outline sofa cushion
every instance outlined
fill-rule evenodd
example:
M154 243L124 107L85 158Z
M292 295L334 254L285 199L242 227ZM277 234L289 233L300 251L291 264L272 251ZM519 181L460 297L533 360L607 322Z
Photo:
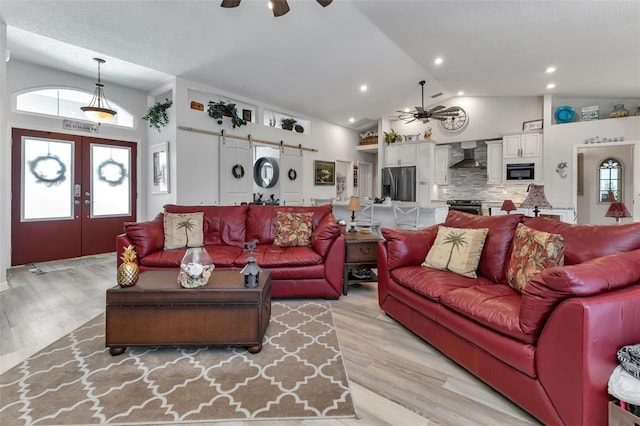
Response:
M165 213L164 218L164 250L186 247L198 247L202 246L204 241L203 236L203 211L196 213Z
M399 284L412 290L417 293L434 301L439 302L441 296L455 289L470 287L481 285L490 285L495 284L483 277L470 278L447 271L419 266L408 266L397 268L391 271L391 277Z
M186 248L168 250L160 250L152 253L140 260L140 264L149 267L163 267L167 268L172 267L178 268L186 252ZM212 263L217 267L230 267L235 265L235 261L242 253L242 249L238 247L228 246L205 246L212 260Z
M271 245L257 245L253 254L257 264L261 267L269 268L290 266L293 267L298 266L317 265L322 264L323 258L310 247L279 247ZM245 252L234 260L234 265L240 268L245 266L249 253Z
M231 206L225 206L177 205L169 204L164 206L165 212L174 213L181 213L204 212L204 244L207 246L212 245L233 246L242 248L245 241L245 231L248 207L247 205Z
M134 245L139 260L152 253L163 249L164 243L164 217L163 213L159 213L153 221L139 222L125 222L123 226L125 232Z
M507 272L507 280L510 286L520 293L531 277L550 267L563 265L564 256L564 245L562 235L535 230L530 228L523 224L518 224L515 235L511 257Z
M497 332L510 336L528 344L535 343L536 337L523 333L519 322L522 297L516 290L507 285L485 285L451 290L440 297L440 303L479 323Z
M453 210L450 210L444 223L445 226L460 228L489 228L478 267L478 273L496 283L506 283L506 266L508 262L511 250L511 246L517 224L521 221L523 215L517 214L494 216L479 216Z
M477 229L451 228L445 226L441 226L438 231L436 238L422 265L428 267L437 269L446 270L471 278L477 278L476 271L482 251L488 228Z
M416 266L421 264L424 260L437 235L440 225L436 225L416 231L403 230L392 228L382 228L381 231L384 238L386 240L388 269L392 270L404 266Z
M277 247L303 247L311 245L312 220L313 213L277 212L276 221L276 232L273 245Z
M246 225L246 237L248 241L258 240L258 244L272 244L275 238L275 234L277 217L277 212L305 213L309 212L313 213L312 220L312 228L315 230L322 218L328 214L332 213L332 205L314 206L280 206L276 207L250 204L248 210L248 215Z
M543 217L531 218L527 217L522 221L526 226L538 230L562 235L564 240L564 265L571 265L578 264L598 257L640 249L640 222L621 225L599 225L571 224Z
M520 314L520 325L524 333L539 334L552 311L565 299L573 297L584 297L640 283L640 249L632 251L596 258L580 264L547 269L532 278L523 291L522 307Z

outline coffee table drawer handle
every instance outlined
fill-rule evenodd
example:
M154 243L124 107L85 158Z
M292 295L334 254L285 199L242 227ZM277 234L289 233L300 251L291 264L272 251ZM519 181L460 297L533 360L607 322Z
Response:
M371 247L367 246L365 247L360 247L360 249L361 253L365 254L369 254L371 250Z

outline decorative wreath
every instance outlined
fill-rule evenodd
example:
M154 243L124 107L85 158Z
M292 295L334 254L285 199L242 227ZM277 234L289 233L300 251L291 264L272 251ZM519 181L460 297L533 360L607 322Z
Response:
M123 164L115 161L111 158L104 161L99 165L97 169L98 175L99 180L107 183L111 186L117 186L123 183L124 179L127 175L127 172ZM117 179L109 178L104 174L105 168L110 168L115 167L119 169L118 177Z
M67 167L57 156L49 154L45 156L40 156L29 162L29 167L32 174L39 183L43 183L48 186L58 185L66 179L66 173ZM45 164L50 161L57 163L57 168L54 175L50 176L46 173L48 168Z
M244 177L245 173L244 167L240 164L237 164L233 166L232 171L233 176L237 179L240 179Z
M288 178L293 181L296 180L297 176L297 171L292 168L293 169L289 169L288 174Z

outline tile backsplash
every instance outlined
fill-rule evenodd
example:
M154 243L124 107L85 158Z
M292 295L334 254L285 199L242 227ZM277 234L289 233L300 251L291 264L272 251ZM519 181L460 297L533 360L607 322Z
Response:
M491 185L487 184L487 169L462 168L464 169L450 169L450 185L440 185L438 189L438 200L461 199L468 199L492 202L498 202L506 199L510 199L517 203L522 202L526 197L527 193L528 183L524 184L510 184ZM487 147L485 142L478 141L477 146L474 153L475 157L482 165L486 166L487 162ZM454 164L463 159L463 151L459 143L451 144L449 164Z

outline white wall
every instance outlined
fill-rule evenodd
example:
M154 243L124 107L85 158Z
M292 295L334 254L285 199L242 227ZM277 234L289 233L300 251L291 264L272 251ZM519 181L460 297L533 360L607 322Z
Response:
M583 144L586 139L598 136L600 139L618 137L622 136L627 141L640 140L640 116L631 116L626 118L606 119L591 121L546 125L553 122L553 99L550 95L545 100L545 118L543 150L543 172L545 188L545 192L550 203L555 207L571 207L574 183L573 179L576 160L573 156L574 145ZM555 171L558 163L567 161L567 178L563 179ZM570 105L578 105L582 103L581 99L577 98ZM602 103L607 103L611 100L603 99ZM593 98L588 101L593 102ZM579 115L579 107L577 111Z
M302 134L262 125L264 108L282 111L282 108L262 104L258 101L241 97L221 90L184 79L177 78L174 108L178 118L175 125L213 132L224 130L227 134L277 142L282 141L286 144L316 149L318 152L303 151L303 196L306 204L312 197L323 198L335 197L337 189L333 186L315 186L313 180L313 160L333 161L337 159L355 161L364 157L354 150L359 142L358 132L350 129L312 118L311 132ZM177 191L177 202L181 204L217 204L219 200L218 172L219 164L219 147L222 137L183 130L177 130L176 139L176 148L177 158L170 167L175 177L175 187ZM224 118L222 125L218 125L215 119L208 116L206 102L198 101L205 104L205 111L198 111L190 108L190 91L211 94L209 100L216 102L220 98L230 98L249 104L258 106L255 122L233 129L228 118ZM150 209L149 216L155 215ZM292 111L291 115L299 115ZM246 201L250 201L251 193Z
M6 278L6 271L9 265L10 253L10 217L11 208L10 203L10 173L11 144L6 142L10 139L10 133L7 123L8 110L9 104L6 85L7 81L7 68L5 59L7 52L6 46L7 36L7 27L5 22L0 17L0 219L0 241L8 243L0 244L0 291L7 289L8 285Z
M144 92L105 82L105 94L112 100L136 115L137 128L127 129L102 124L98 134L69 131L62 128L63 118L20 113L15 112L15 94L31 89L59 86L84 90L92 92L95 86L95 79L87 78L57 70L18 61L12 59L7 65L6 78L6 95L2 95L3 107L9 103L5 98L10 98L10 109L2 108L2 117L6 116L6 125L2 127L2 154L0 158L0 169L2 173L2 183L0 197L3 203L0 228L7 232L0 240L2 259L0 266L10 264L10 227L11 219L10 210L11 136L11 128L25 128L43 131L59 132L72 134L89 135L93 137L131 141L138 143L138 170L142 172L146 168L142 166L144 149L140 149L146 139L145 123L139 125L138 120L146 111L147 97ZM138 218L144 217L144 202L139 202ZM139 177L138 182L138 200L143 200L141 191L143 183ZM0 268L3 278L5 271ZM0 124L5 124L4 117Z
M583 195L577 195L577 223L594 224L613 224L615 220L604 216L611 203L601 203L598 199L598 185L599 165L606 159L612 157L620 161L623 167L623 185L624 189L622 200L631 212L633 200L633 181L632 176L634 168L633 161L633 145L622 145L618 146L601 144L590 147L579 148L578 152L584 154L583 167L583 180L584 190ZM629 218L621 219L621 223L633 221Z

